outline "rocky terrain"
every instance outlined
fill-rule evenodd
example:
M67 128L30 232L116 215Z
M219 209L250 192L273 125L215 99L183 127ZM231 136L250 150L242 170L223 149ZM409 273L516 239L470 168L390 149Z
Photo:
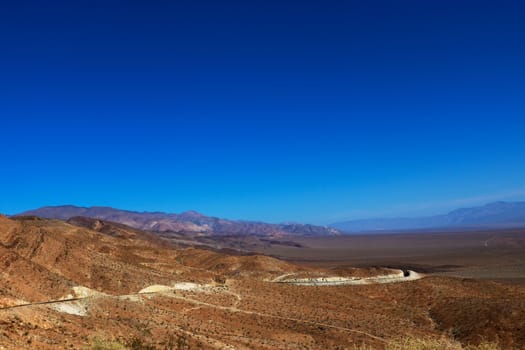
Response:
M525 290L523 286L460 278L438 277L428 274L424 278L396 283L373 283L353 285L297 285L290 283L276 283L281 279L308 278L337 278L356 279L391 275L393 270L380 268L352 268L326 269L296 265L263 255L230 255L206 249L175 245L152 234L118 224L75 218L68 222L30 217L11 218L0 217L0 349L93 349L102 344L138 349L350 349L358 346L382 350L398 338L420 337L476 344L482 341L496 341L505 349L525 349Z
M156 232L193 233L198 233L206 235L222 235L227 234L278 237L288 235L340 235L338 229L305 224L271 224L248 221L236 221L206 216L194 211L190 211L179 214L156 212L136 212L104 207L53 206L41 208L24 212L19 216L36 216L46 218L67 220L73 217L86 217L100 219L123 224L134 228Z

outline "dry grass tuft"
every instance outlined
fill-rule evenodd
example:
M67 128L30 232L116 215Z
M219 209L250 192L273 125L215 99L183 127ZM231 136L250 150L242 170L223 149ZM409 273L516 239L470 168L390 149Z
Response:
M387 346L387 350L464 350L460 343L444 338L437 339L427 338L406 338L404 339L398 340L391 343Z
M432 338L406 338L398 340L389 343L384 350L502 350L496 343L482 343L478 345L474 345L462 346L461 343L449 339L443 338L438 339ZM355 350L374 350L373 348L365 346L355 347Z
M466 347L465 346L465 350L501 350L501 348L497 343L489 342L485 342L475 346L470 345Z
M90 346L86 349L89 350L126 350L126 347L122 344L118 342L114 341L111 341L99 338L93 338L91 341Z

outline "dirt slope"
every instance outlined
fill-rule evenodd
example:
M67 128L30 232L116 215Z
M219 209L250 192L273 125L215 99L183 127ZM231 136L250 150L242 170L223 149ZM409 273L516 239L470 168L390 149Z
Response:
M326 286L301 286L268 282L273 278L283 275L331 275L368 276L374 273L385 273L384 269L362 271L358 269L328 270L299 267L270 257L231 255L193 248L176 248L134 229L93 221L74 222L77 226L62 221L21 218L13 220L0 216L0 349L82 349L92 343L94 337L126 343L139 342L163 349L172 344L183 344L198 349L350 349L357 345L365 345L375 349L383 349L388 342L399 337L413 336L453 338L464 343L478 343L481 339L498 341L507 349L525 349L523 330L525 291L523 287L487 282L430 276L420 280L394 284Z

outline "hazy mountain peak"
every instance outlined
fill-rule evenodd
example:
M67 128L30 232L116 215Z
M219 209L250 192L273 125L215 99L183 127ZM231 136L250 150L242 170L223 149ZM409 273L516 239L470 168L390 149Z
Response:
M461 208L453 210L446 214L422 217L396 218L382 218L355 220L336 223L329 226L348 232L365 231L398 230L411 230L435 228L473 227L477 228L490 227L525 227L525 202L514 202L496 201L481 206L466 208Z
M138 229L159 232L191 232L203 234L228 234L274 236L293 235L339 235L339 231L333 228L310 225L299 225L271 224L259 222L230 220L206 216L196 211L191 210L178 214L173 214L158 212L141 212L122 210L109 207L80 207L69 205L44 207L34 210L27 211L17 215L31 215L46 218L67 220L73 217L88 217L123 224Z
M178 216L182 217L192 218L190 217L198 218L202 218L206 216L194 210L190 210L183 212Z

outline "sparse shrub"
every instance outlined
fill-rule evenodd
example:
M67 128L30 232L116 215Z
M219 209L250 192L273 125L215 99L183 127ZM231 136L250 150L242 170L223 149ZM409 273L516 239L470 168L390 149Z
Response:
M502 349L495 343L482 343L478 345L470 345L463 347L459 342L443 338L438 339L430 338L406 338L406 339L392 343L387 346L386 350L498 350Z
M214 278L214 282L216 282L218 284L222 285L226 283L226 277L223 275L215 275Z
M433 338L418 338L410 337L391 342L386 345L384 350L501 350L501 347L495 343L489 343L485 342L478 345L473 345L463 346L458 342L444 338L437 339ZM353 350L373 350L373 347L363 345L361 346L355 346Z
M190 348L188 344L187 345L186 337L182 336L180 336L177 341L177 350L189 350Z
M145 343L144 340L138 337L133 337L127 342L126 347L131 350L156 350L156 347Z
M460 343L448 339L442 338L438 339L428 338L405 338L388 344L385 350L461 350L463 349Z
M126 350L126 347L122 344L118 342L114 341L105 340L100 338L93 338L88 348L86 349L93 350Z
M497 343L489 342L485 342L476 346L470 345L465 347L465 350L501 350L501 348Z

